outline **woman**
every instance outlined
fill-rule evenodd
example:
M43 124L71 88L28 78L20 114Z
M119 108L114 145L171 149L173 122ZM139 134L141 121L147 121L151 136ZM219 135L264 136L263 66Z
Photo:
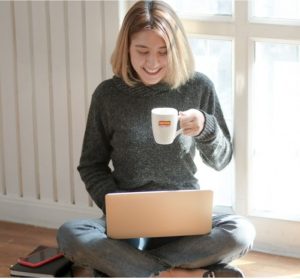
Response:
M193 161L196 148L205 163L217 170L221 170L230 162L232 155L232 147L230 135L216 94L212 82L202 74L194 72L193 59L182 24L173 10L166 3L159 1L139 1L129 10L123 22L112 58L112 66L115 76L101 83L94 92L90 106L80 162L78 169L89 193L96 204L105 212L104 198L107 193L162 190L199 189L199 185L195 177L196 167ZM229 215L213 216L213 228L210 234L202 236L155 238L146 239L143 247L137 248L140 240L113 240L106 236L105 218L94 220L77 220L66 223L58 230L58 244L67 257L77 263L91 268L112 277L211 277L242 277L242 273L237 269L229 266L229 262L245 254L251 247L255 233L252 225L242 217ZM151 109L155 107L174 107L180 111L180 128L184 131L171 145L159 145L155 143L151 129ZM108 167L110 159L114 167L113 171Z

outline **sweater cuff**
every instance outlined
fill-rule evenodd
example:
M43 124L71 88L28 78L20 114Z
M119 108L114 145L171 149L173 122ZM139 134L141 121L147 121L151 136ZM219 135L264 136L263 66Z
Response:
M205 119L204 126L203 130L201 131L199 135L195 136L195 139L202 141L208 141L215 137L216 129L216 125L214 116L210 115L203 111L201 111L204 115Z

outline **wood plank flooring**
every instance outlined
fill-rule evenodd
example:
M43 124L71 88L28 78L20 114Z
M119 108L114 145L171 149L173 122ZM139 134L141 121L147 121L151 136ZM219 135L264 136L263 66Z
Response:
M56 230L52 229L42 228L33 226L0 221L0 277L9 277L9 267L14 264L19 256L24 256L34 249L38 245L43 245L56 246ZM293 278L300 278L300 259L277 256L256 252L251 252L240 259L233 262L232 264L241 268L247 277L260 277ZM91 277L92 275L88 270L77 267L75 267L75 277Z

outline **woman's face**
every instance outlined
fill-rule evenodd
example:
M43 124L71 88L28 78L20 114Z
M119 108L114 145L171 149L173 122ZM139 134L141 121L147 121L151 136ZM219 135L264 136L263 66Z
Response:
M167 50L165 42L162 37L158 35L155 31L151 30L145 30L136 33L132 35L131 40L130 48L129 50L131 63L138 76L142 82L146 85L153 85L158 83L164 79L166 75L167 71Z

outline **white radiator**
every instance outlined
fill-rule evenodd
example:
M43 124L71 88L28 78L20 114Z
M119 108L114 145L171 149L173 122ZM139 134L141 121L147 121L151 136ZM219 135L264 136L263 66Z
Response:
M76 170L79 160L87 115L91 96L97 85L104 79L111 76L109 61L119 26L119 10L118 1L0 1L0 157L0 220L4 220L51 227L56 227L68 219L95 217L100 216L100 211L90 200Z

